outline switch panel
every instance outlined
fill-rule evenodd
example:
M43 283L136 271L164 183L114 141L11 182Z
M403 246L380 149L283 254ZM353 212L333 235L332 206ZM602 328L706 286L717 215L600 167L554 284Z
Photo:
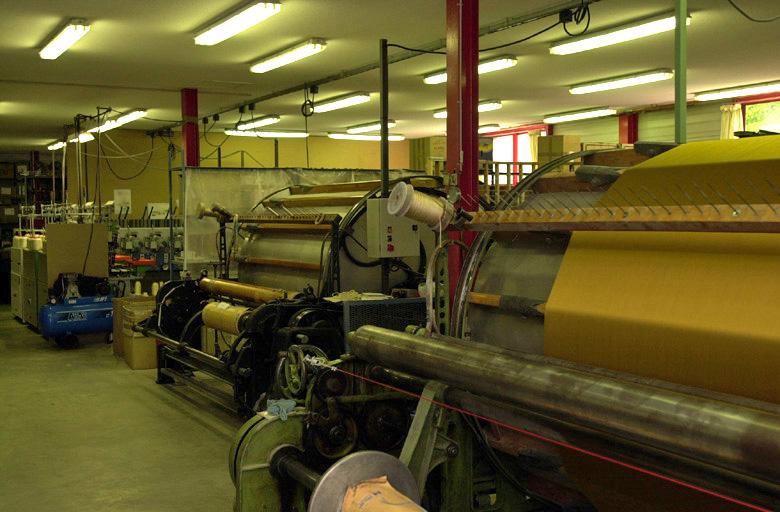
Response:
M374 198L367 201L367 252L369 257L374 258L413 257L419 256L420 233L419 235L420 223L404 217L398 217L387 213L387 198Z

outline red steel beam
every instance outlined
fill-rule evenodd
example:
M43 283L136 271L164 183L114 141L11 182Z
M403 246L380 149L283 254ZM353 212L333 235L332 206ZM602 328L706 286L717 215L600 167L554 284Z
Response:
M447 91L447 171L456 177L461 196L459 206L469 211L477 211L479 204L478 171L478 114L477 110L479 94L477 69L479 57L479 0L446 0L446 31ZM462 256L459 248L454 246L448 254L450 293L451 304L459 277L462 264ZM453 233L448 232L449 239L460 239L468 245L474 238L474 232Z
M619 142L622 144L633 144L637 142L639 134L638 131L638 113L625 113L618 116L619 129Z
M197 89L191 88L183 88L181 92L182 134L183 160L184 166L193 167L199 166L200 151L199 146L198 107Z

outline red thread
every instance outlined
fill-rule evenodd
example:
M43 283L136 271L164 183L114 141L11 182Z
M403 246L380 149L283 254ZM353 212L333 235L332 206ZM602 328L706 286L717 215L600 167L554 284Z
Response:
M744 507L753 510L763 512L772 512L771 510L745 501L656 472L604 455L588 450L566 442L548 438L539 434L511 425L489 417L485 416L442 402L427 398L417 394L337 367L332 368L347 375L421 400L425 400L437 406L470 416L542 441L551 444L564 448L647 475Z

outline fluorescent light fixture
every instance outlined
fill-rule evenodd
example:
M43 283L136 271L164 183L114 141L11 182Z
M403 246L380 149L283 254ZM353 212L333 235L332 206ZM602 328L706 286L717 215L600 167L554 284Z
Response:
M280 122L280 116L276 115L269 115L245 122L238 124L236 127L237 130L247 130L257 128L274 124Z
M58 150L64 147L65 147L66 143L62 141L60 141L47 146L47 150L53 151Z
M580 84L570 87L569 93L575 95L586 94L612 90L630 87L657 82L673 78L674 74L672 70L668 69L657 70L596 81Z
M609 116L618 113L615 109L604 107L596 109L592 109L574 112L550 115L542 120L546 124L554 124L566 122Z
M57 58L90 31L90 26L84 19L73 19L50 41L46 44L44 48L39 51L39 55L42 59L49 60L53 60Z
M322 113L344 108L364 103L370 101L370 94L365 92L361 92L359 93L353 93L333 98L319 102L316 102L313 109L314 113Z
M657 34L674 30L676 26L676 16L664 15L666 16L647 19L628 24L621 27L606 30L592 34L563 41L552 45L549 50L552 55L568 55L617 44L646 37ZM686 20L686 25L690 25L692 17L688 16Z
M736 87L699 93L694 94L694 101L707 101L766 94L775 93L780 92L780 81L776 81L767 83Z
M74 133L74 135L68 140L68 142L73 143L82 143L92 141L94 140L94 136L90 133L85 132L79 134L77 138Z
M310 135L305 132L268 131L244 130L224 130L225 135L236 136L266 138L306 138Z
M346 132L349 134L359 134L368 132L381 131L381 124L378 120L377 122L368 123L357 125L347 128ZM396 126L396 121L389 118L387 125L388 129L392 128Z
M328 137L332 139L345 140L372 141L381 141L381 135L352 134L346 133L328 133ZM389 141L402 141L406 138L402 135L397 135L391 134L387 136Z
M225 16L217 22L195 36L195 44L209 46L215 45L240 33L254 26L264 20L278 13L282 6L277 2L251 2Z
M250 67L250 71L254 73L264 73L272 70L292 63L322 52L326 47L326 42L321 39L310 39L310 40L289 48L260 60L255 63Z
M517 64L517 59L513 56L501 56L480 62L478 66L478 74L484 74L513 67ZM423 79L424 83L430 85L444 83L447 81L447 72L444 70L425 75Z
M145 109L135 109L129 112L124 113L112 119L107 120L101 125L88 129L87 132L92 133L102 133L119 127L144 117L148 114Z
M497 100L486 100L478 103L478 112L485 112L497 110L501 109L503 105L501 101ZM441 109L433 112L433 117L439 119L447 119L447 109Z
M480 126L479 126L477 131L479 135L480 134L487 133L496 131L500 129L500 125L498 124L488 124Z

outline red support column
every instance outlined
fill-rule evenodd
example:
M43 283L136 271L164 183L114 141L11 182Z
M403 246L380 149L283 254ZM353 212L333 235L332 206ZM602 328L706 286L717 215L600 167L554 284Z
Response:
M622 144L633 144L637 142L638 138L638 113L625 113L618 116L619 127L619 142Z
M194 167L199 166L199 141L198 112L197 89L185 88L181 90L182 133L183 166Z
M461 200L458 206L471 211L477 210L479 205L478 196L478 113L477 108L479 95L477 69L479 57L479 0L446 0L446 14L447 32L446 36L447 60L447 171L455 176L461 195ZM462 264L460 248L454 246L448 254L450 293L450 303L452 303ZM474 239L474 233L449 231L448 236L452 239L460 239L469 245Z

